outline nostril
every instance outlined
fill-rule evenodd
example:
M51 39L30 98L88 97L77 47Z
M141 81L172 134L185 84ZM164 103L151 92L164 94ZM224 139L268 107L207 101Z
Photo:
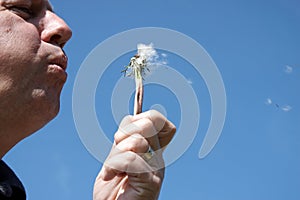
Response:
M50 41L49 42L53 44L55 44L61 47L62 48L67 42L70 38L71 36L69 35L72 35L67 33L69 32L62 31L61 32L57 32L55 35L55 33L50 37Z
M57 34L52 36L51 35L50 42L50 43L58 45L61 47L65 44L61 44L61 42L60 42L62 37L63 36L61 36Z

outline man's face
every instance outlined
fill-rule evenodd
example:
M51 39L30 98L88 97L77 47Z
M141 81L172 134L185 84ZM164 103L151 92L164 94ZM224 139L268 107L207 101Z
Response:
M67 62L67 58L62 49L63 45L71 38L71 31L64 21L52 12L51 6L47 0L0 0L0 113L0 120L14 120L19 124L21 119L26 123L34 123L27 129L38 129L54 117L57 113L59 109L59 99L61 90L66 80L67 76L65 70Z

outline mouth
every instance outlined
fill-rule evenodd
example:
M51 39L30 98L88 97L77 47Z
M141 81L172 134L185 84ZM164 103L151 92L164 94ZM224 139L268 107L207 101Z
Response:
M66 71L67 67L68 59L66 55L61 56L57 57L52 60L51 60L49 64L51 65L55 65L59 67L65 71Z
M60 80L59 82L63 81L62 82L64 83L65 82L67 78L67 74L66 70L67 68L67 64L68 60L66 55L58 56L54 57L47 63L49 63L48 72L50 74L55 75L50 77L55 77L55 80L59 79Z

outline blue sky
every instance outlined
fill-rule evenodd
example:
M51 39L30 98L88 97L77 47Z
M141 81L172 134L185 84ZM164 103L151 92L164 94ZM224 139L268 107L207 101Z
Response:
M69 56L68 81L63 91L61 101L62 106L59 116L40 131L18 144L4 159L14 169L25 185L29 200L78 199L91 199L94 179L102 165L90 154L81 142L74 124L72 112L72 93L76 74L87 55L101 42L113 35L133 28L146 27L160 27L172 29L186 34L204 47L216 64L222 76L226 90L227 100L227 113L225 125L219 141L211 153L201 161L197 156L209 123L211 114L209 94L201 76L196 76L189 63L178 56L169 53L167 58L169 66L179 70L190 82L200 102L201 114L200 126L195 139L188 150L175 162L167 167L165 180L161 193L160 199L249 200L284 200L300 200L300 97L299 93L300 79L300 24L299 1L294 0L254 1L206 1L200 0L172 1L168 0L140 1L65 1L53 0L54 10L67 21L73 30L73 37L65 49ZM120 72L114 73L122 63L119 71L132 55L126 54L112 64L102 82L98 85L96 99L97 116L108 137L112 137L117 125L112 119L109 103L111 89ZM169 118L178 126L180 119L176 97L167 90L156 86L148 86L145 95L145 109L156 103L163 105ZM167 96L159 101L160 94ZM125 101L124 106L129 106Z

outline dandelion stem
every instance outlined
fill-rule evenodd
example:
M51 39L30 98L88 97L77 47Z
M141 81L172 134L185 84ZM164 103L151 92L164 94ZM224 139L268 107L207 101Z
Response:
M136 115L142 112L143 96L143 81L140 68L139 70L138 68L136 71L135 69L135 77L136 89L135 93L134 110L134 115Z

